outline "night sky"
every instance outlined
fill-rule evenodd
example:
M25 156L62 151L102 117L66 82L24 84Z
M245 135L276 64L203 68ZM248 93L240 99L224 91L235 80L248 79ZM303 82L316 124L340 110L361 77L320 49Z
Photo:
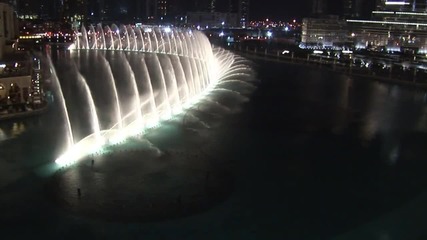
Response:
M267 18L275 20L289 20L295 18L299 20L303 17L309 17L312 13L312 4L313 0L250 0L250 18L253 20L259 20ZM208 7L211 0L166 0L174 6L175 11L184 14L189 11L208 11ZM131 14L135 9L136 3L139 2L141 7L140 11L144 11L146 0L105 0L106 4L110 5L112 9L118 9L121 7L127 7ZM344 1L340 0L323 0L325 6L325 14L341 14ZM238 1L240 0L216 0L216 10L220 12L224 12L228 11L230 1L233 6L233 11L237 11ZM365 3L363 4L364 8L367 2L375 2L372 0L363 0Z
M298 18L303 17L310 15L311 11L311 0L250 0L250 11L251 19L258 19L269 18L273 19L278 20L290 19L296 17ZM176 3L181 9L190 11L195 10L194 6L197 1L201 6L200 2L209 2L209 0L168 0ZM124 6L128 5L128 7L132 6L137 1L146 2L143 0L105 0L105 2L115 7L118 6ZM221 8L226 8L229 0L216 0L217 9L220 11ZM234 3L232 4L237 5L238 0L231 0ZM237 6L235 6L236 10Z
M304 17L310 15L311 11L311 3L310 5L311 0L251 0L251 18L254 19L271 18L277 20L284 20L294 18L299 18Z

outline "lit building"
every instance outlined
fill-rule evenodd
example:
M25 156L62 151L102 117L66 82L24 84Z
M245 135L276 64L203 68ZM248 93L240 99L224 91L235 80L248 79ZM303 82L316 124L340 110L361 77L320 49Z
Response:
M348 43L348 32L347 25L345 21L338 18L338 16L324 16L326 17L310 18L304 18L303 20L301 41L300 48L312 48L319 49L330 48L332 49L337 48L341 48L345 47Z
M372 12L372 19L368 20L352 19L347 20L351 30L354 43L357 48L374 48L387 51L410 51L416 53L427 53L427 16L426 1L409 0L393 1L380 0L377 5L377 10Z
M17 7L18 17L21 19L39 19L40 17L39 13L40 11L39 6L41 5L41 1L39 0L22 0L17 3Z
M4 3L0 3L0 26L2 26L0 29L0 59L2 59L4 54L7 50L8 49L12 49L12 45L16 40L19 34L17 20L13 7L11 5Z
M427 6L426 1L424 0L377 0L377 10L398 11L425 11Z
M79 24L84 21L88 18L88 7L87 0L63 0L63 16L62 18L64 22L71 23L76 24L74 23L79 23Z
M169 12L169 8L168 1L166 0L147 0L146 3L146 15L149 20L155 20L159 21L165 20L168 16Z
M0 2L0 29L0 108L7 111L14 106L22 111L22 106L31 104L33 106L38 104L42 104L43 94L41 83L40 63L38 59L34 59L35 62L30 61L27 54L20 54L15 52L13 48L15 44L19 34L16 14L13 5L4 2ZM37 63L36 66L32 63Z
M238 14L240 23L240 26L244 28L248 26L250 19L250 0L239 0Z
M231 27L235 27L239 25L239 18L237 13L211 12L188 12L187 15L187 23L190 25L195 26L199 26L203 28L210 27L225 27L223 26Z
M41 64L39 58L33 58L31 61L26 54L16 54L14 55L10 55L7 61L0 61L0 109L7 110L10 108L20 109L21 113L23 110L23 106L29 106L36 108L44 103L44 96L41 71Z
M163 20L168 14L168 5L166 0L158 0L157 3L157 9L158 17L162 18L160 19Z

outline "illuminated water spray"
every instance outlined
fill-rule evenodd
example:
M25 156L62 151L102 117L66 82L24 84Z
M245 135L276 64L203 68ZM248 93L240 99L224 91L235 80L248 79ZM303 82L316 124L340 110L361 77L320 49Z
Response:
M96 107L91 90L83 76L78 72L79 81L83 86L90 112L90 120L92 124L92 133L80 140L72 139L72 124L69 119L64 98L63 101L64 115L66 119L68 132L68 148L55 162L61 166L68 165L92 153L100 151L105 145L121 143L124 139L143 133L147 129L158 125L160 121L168 119L188 108L202 99L212 90L221 91L227 91L222 88L214 89L218 82L229 81L228 75L244 74L245 64L241 63L235 55L225 50L212 48L211 43L202 32L183 29L137 27L120 25L120 26L103 27L99 25L95 27L90 27L88 32L83 26L74 44L69 49L73 51L97 51L102 55L96 59L106 69L109 79L101 79L97 81L105 81L110 96L106 96L115 101L111 109L111 115L116 121L110 129L100 129ZM125 66L120 70L130 79L116 79L113 75L110 64L103 55L105 51L113 51L121 53L121 61ZM129 102L120 102L119 94L117 88L118 81L132 89ZM135 52L141 60L137 62L137 66L131 64L125 52ZM142 79L135 79L135 70L142 71ZM131 106L131 110L123 113L124 105ZM142 88L144 92L137 90Z

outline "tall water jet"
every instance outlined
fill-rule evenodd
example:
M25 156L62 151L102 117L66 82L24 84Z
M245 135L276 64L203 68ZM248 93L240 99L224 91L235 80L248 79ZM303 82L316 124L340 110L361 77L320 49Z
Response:
M92 49L98 49L98 45L97 32L96 33L95 29L93 25L90 25L90 32L92 36L91 37L92 42L93 42L89 48Z
M133 92L133 108L135 112L136 117L135 117L137 122L141 124L142 124L142 115L140 107L141 101L140 102L140 97L138 87L136 82L135 75L132 69L128 60L124 54L121 54L124 63L127 70L130 75L130 82Z
M147 87L149 91L149 96L148 96L150 103L149 102L151 116L147 115L149 119L147 119L147 126L150 127L154 126L159 120L159 115L157 110L157 106L156 106L154 93L152 84L147 65L144 59L141 59L141 64L142 70L144 74L142 80L144 81L143 86Z
M122 114L121 109L120 102L117 89L116 84L111 67L109 63L103 55L101 55L100 59L104 66L107 71L108 79L111 85L111 88L112 92L115 102L115 111L116 123L118 127L118 129L122 129L123 127Z
M102 43L102 48L100 49L105 49L103 50L107 49L106 44L105 34L101 23L100 23L98 24L97 25L97 31L100 36Z
M89 49L89 45L87 32L85 27L83 26L82 25L81 31L82 37L81 35L83 42L83 49Z
M111 31L112 29L112 32L113 46L114 44L113 49L119 50L123 50L121 37L120 35L121 31L120 30L117 26L118 25L112 24ZM117 48L115 47L116 43L117 41Z
M66 131L66 142L68 143L66 147L67 149L72 148L70 147L74 145L74 139L69 116L68 111L63 93L61 85L58 78L57 74L50 57L48 56L47 55L47 60L50 67L50 72L53 79L53 83L55 84L56 90L56 91L59 95L59 100L62 107L62 112L64 119L65 117Z
M86 79L82 76L80 72L77 71L78 76L78 80L85 92L85 93L89 107L90 113L90 117L92 130L92 134L94 134L97 141L97 142L101 141L101 137L100 132L101 132L99 122L98 116L93 98L92 93L87 83Z

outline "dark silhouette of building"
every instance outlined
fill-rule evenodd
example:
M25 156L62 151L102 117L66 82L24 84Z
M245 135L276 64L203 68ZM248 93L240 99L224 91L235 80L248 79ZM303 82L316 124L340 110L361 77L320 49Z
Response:
M67 23L82 22L86 21L88 18L88 1L86 0L63 0L63 15L62 20Z
M249 26L250 16L250 0L241 0L239 1L238 14L239 18L241 27L246 27L248 24Z
M326 4L327 6L327 4L325 0L313 0L312 5L312 14L316 16L327 14Z
M343 0L343 15L346 17L360 17L362 14L362 0Z

